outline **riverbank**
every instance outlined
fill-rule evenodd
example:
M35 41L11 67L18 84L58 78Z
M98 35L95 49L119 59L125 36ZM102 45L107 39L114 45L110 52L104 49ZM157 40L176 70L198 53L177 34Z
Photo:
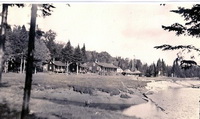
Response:
M54 74L37 74L33 76L31 97L30 104L30 114L34 115L34 118L60 119L64 119L68 118L73 119L130 119L137 119L134 117L130 117L122 114L121 111L133 105L136 105L147 102L143 98L142 92L148 81L141 81L133 80L135 77L113 76L85 75L76 75ZM0 88L0 103L4 103L12 110L14 110L10 112L19 112L18 117L21 110L22 104L24 82L25 76L22 74L3 74L3 83ZM11 115L10 114L6 112L7 115Z
M147 83L146 90L147 88L148 92L157 92L171 88L200 88L200 79L196 78L180 78L164 77L158 77L157 79L153 78L150 83Z
M143 105L144 107L148 102L151 106L152 104L156 110L161 110L162 114L164 111L164 115L159 116L163 118L170 115L170 110L165 104L170 102L161 102L167 97L163 97L162 93L170 89L193 88L198 89L200 85L199 80L175 78L161 77L152 78L140 77L139 78L130 76L110 76L88 75L74 75L38 73L33 76L32 89L30 104L30 118L38 119L36 118L45 119L103 119L138 119L137 115L132 115L124 114L123 111L131 107ZM6 74L3 74L3 83L0 87L0 103L2 108L3 106L5 110L1 112L0 117L4 119L11 118L20 117L20 113L22 105L23 91L25 75L21 74L10 73ZM142 115L146 114L151 113L152 108L146 108L142 108ZM155 115L157 114L157 111L154 111ZM160 96L163 98L158 98ZM166 99L170 100L169 98Z
M200 80L196 78L191 78L186 79L178 78L158 77L157 78L153 80L152 79L150 83L147 83L146 89L148 89L148 91L144 93L144 95L148 101L147 103L140 104L136 106L132 106L123 111L124 114L129 116L133 116L139 117L145 119L190 119L188 118L194 119L199 118L199 110L200 90ZM146 112L147 113L140 113L144 108Z

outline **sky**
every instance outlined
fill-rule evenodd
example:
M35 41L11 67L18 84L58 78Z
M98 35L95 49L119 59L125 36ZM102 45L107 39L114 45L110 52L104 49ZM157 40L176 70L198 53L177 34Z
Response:
M175 33L171 32L164 31L161 26L164 25L170 25L176 22L183 23L183 19L180 15L170 12L170 10L173 10L180 6L190 7L195 3L181 2L173 2L165 3L165 6L161 5L160 6L160 2L115 2L72 2L69 6L64 3L53 3L56 7L53 11L52 15L44 18L40 16L40 13L38 12L37 24L39 28L45 31L52 30L57 33L56 40L58 42L66 43L70 40L71 44L75 47L79 44L81 48L85 43L86 50L99 52L106 51L114 57L119 56L126 58L135 59L133 58L139 59L144 63L156 63L159 58L164 60L168 65L172 65L178 51L163 51L155 49L154 46L165 44L176 45L193 45L200 49L199 39L186 36L176 36ZM9 8L8 23L12 25L25 25L29 29L30 15L30 5L28 5L24 8L17 8L15 7ZM187 53L186 56L190 56Z

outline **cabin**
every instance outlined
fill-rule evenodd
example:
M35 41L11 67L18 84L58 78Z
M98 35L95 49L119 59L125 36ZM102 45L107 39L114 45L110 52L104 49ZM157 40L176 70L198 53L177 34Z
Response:
M83 63L85 64L79 64L79 73L83 73L83 74L87 73L88 69L87 64Z
M141 76L143 74L141 72L137 70L132 72L133 71L131 71L128 69L125 70L121 73L124 75L130 75Z
M112 72L116 72L118 67L114 66L113 64L105 63L101 63L97 62L96 65L97 63L97 67L99 71Z
M133 72L128 69L125 70L121 73L124 75L133 75Z
M141 72L138 70L137 70L133 72L133 75L140 76L142 76L142 72Z
M117 73L122 73L123 71L119 66L117 69Z
M51 71L57 73L65 73L66 71L67 65L64 63L60 61L51 61L43 65L43 71Z
M88 64L87 62L88 71L92 73L98 73L100 75L110 75L118 73L117 72L118 67L117 67L114 65L110 63L106 63L94 62L89 62Z
M86 63L86 64L88 68L88 71L92 73L97 73L98 72L96 63L94 62L90 62Z
M78 73L87 73L88 69L87 65L85 64L79 64L78 67ZM77 71L77 63L70 63L69 68L69 72L76 73Z

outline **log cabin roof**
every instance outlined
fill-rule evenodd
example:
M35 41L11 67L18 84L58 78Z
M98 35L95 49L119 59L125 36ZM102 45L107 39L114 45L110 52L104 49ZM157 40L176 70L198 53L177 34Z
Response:
M103 63L97 62L96 64L103 67L107 68L111 68L116 69L119 68L115 66L115 65L107 63Z
M65 64L60 61L54 61L54 63L53 64L57 66L66 66L66 64Z

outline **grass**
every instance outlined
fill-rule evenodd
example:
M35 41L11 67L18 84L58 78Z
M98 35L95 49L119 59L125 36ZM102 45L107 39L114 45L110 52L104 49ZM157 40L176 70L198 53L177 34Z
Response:
M91 74L70 75L62 74L57 74L39 73L33 75L32 86L32 101L37 101L43 105L41 108L45 110L49 103L56 108L52 109L57 113L62 111L61 108L66 109L66 105L67 106L72 108L76 110L73 113L68 110L68 112L73 114L73 116L76 116L76 111L81 111L82 108L84 108L83 112L79 114L81 118L82 113L86 114L85 116L89 115L88 112L93 111L95 112L96 110L101 109L106 115L101 115L101 118L103 118L107 115L114 117L116 115L114 111L110 114L107 110L120 110L128 107L132 104L125 104L122 102L116 103L110 103L109 101L115 98L113 95L120 95L117 97L124 98L130 98L127 93L131 94L136 93L129 89L139 89L146 86L147 81L140 81L134 80L134 77L124 76L103 76ZM23 91L25 80L25 74L7 73L3 75L2 83L4 84L0 88L2 90L1 94L6 98L8 102L8 106L14 107L18 109L16 113L20 111L19 108L21 105L23 95ZM82 94L88 94L93 95L90 97L96 98L93 94L94 91L99 91L109 93L110 95L108 102L101 102L101 98L98 98L99 100L95 102L91 102L87 103L81 99L77 101L69 98L63 92L68 89L73 89L73 91L78 92ZM49 113L51 112L39 112L44 116L45 114L53 116ZM38 115L30 115L30 118L37 118ZM40 104L38 105L30 104L34 107L40 108ZM62 119L61 115L52 115ZM47 90L49 89L59 89L57 90ZM65 102L65 106L63 108L62 106ZM6 109L5 111L0 113L8 112ZM96 117L96 116L97 115L90 114ZM121 117L125 118L122 114ZM59 95L61 97L55 97ZM80 94L79 97L77 98L81 98ZM13 114L11 112L11 117ZM0 116L0 118L2 117L4 116ZM15 105L17 106L10 106ZM1 105L4 106L6 105ZM11 111L14 112L16 111Z
M133 81L134 77L122 76L107 76L93 75L85 74L75 75L55 74L50 74L52 75L42 73L40 74L35 74L33 77L33 85L38 87L38 86L43 87L55 89L58 88L67 88L65 87L73 88L73 90L81 93L85 93L92 94L93 89L94 90L98 90L104 92L110 93L111 95L115 95L119 94L119 91L134 93L127 89L131 88L136 89L146 86L147 81L140 81L134 80Z
M133 91L128 89L139 89L147 85L147 81L143 81L133 80L137 77L125 76L118 76L120 75L114 76L104 76L92 74L86 74L74 75L76 74L70 75L62 74L58 74L52 73L54 74L44 73L38 73L33 75L32 88L32 89L43 90L47 89L68 88L73 88L74 91L82 93L86 93L92 95L94 90L95 90L108 93L112 96L113 95L119 95L121 91L122 92L126 92L130 94L131 94L135 93ZM25 80L25 74L11 73L5 73L7 74L3 74L3 84L6 84L5 87L13 85L18 88L23 89Z

